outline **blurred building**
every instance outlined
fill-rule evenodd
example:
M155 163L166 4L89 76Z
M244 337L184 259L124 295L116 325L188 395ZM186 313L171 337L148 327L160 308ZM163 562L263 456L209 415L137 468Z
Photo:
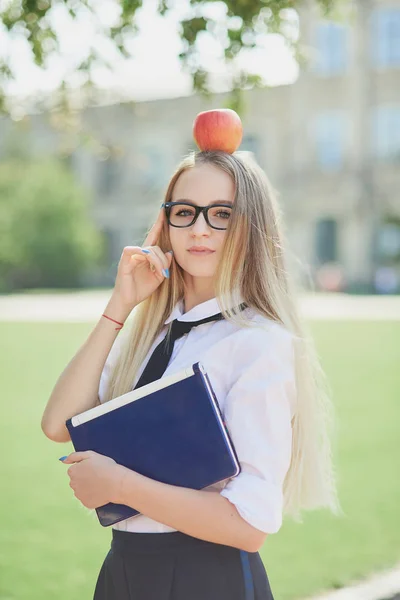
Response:
M353 3L353 14L344 24L320 19L312 0L300 12L301 41L309 51L310 63L294 84L246 92L247 112L243 119L245 135L240 150L251 150L277 190L285 218L286 234L289 240L291 265L306 287L312 280L325 289L346 289L350 291L372 291L372 286L390 281L394 290L399 280L400 241L400 0L359 0ZM210 104L197 96L91 108L84 111L82 118L83 131L100 141L94 152L87 146L79 146L67 160L81 180L94 191L95 203L93 218L108 240L110 265L118 261L123 245L142 243L146 231L157 214L167 183L179 161L189 150L197 149L192 138L192 123L199 111L222 106L228 94L215 95ZM60 139L49 123L48 114L32 117L30 130L24 134L36 152L60 152ZM113 281L109 274L95 282L108 284ZM3 133L12 127L11 123L2 122Z

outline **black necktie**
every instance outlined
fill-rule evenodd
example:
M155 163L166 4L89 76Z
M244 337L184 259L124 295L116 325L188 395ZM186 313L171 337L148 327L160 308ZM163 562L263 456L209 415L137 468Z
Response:
M197 321L188 322L175 319L172 324L170 337L167 343L167 336L162 340L154 350L144 370L133 390L139 388L160 378L163 374L167 367L172 354L175 341L190 331L194 327L207 322L224 319L222 313L218 313ZM247 305L243 303L239 306L242 311Z

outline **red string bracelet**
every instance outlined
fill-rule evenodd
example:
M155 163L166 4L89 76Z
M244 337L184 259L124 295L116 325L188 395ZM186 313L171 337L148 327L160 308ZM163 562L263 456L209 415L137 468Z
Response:
M111 321L114 321L112 322L116 323L122 327L116 328L115 329L115 330L119 330L123 328L124 323L119 322L111 318L104 314L101 315L103 316Z

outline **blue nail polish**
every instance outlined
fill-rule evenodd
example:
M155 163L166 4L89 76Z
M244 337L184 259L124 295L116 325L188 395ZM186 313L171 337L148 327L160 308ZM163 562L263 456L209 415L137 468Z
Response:
M64 456L58 459L61 461L62 461L68 457L66 456Z
M167 268L168 269L163 269L162 271L166 278L169 278L169 269Z
M161 209L164 205L164 204L163 202L160 207Z
M142 249L142 253L143 252L147 254L150 254L150 251L146 249Z

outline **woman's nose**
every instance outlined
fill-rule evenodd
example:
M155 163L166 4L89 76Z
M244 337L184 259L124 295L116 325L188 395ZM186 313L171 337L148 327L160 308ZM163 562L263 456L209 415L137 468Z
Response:
M205 217L204 213L200 213L196 221L192 227L192 230L199 231L208 230L209 226L205 218Z

